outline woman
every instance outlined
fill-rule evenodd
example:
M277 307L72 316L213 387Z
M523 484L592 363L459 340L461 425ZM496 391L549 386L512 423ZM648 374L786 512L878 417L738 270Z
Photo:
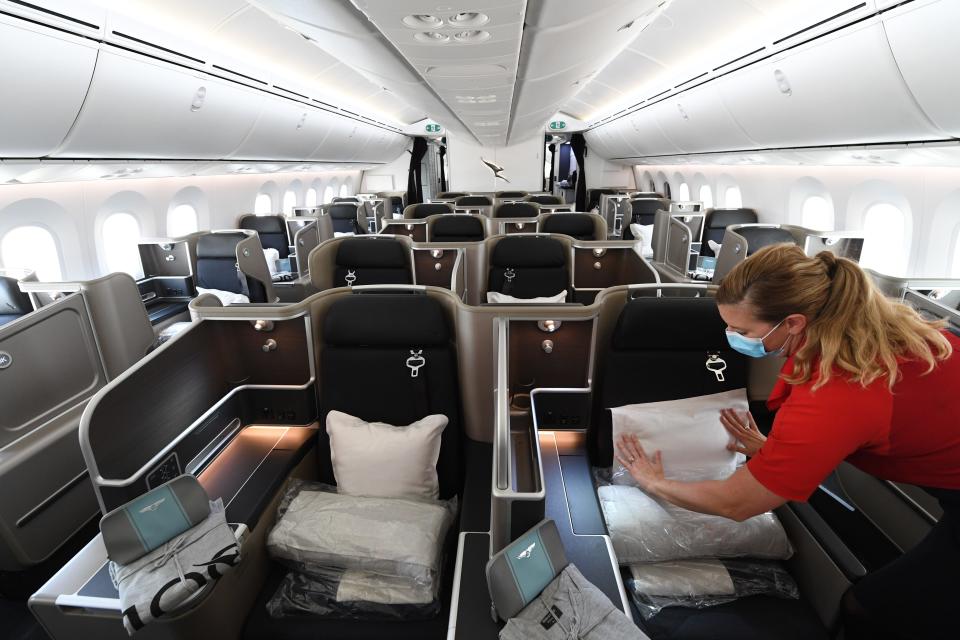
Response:
M649 457L635 438L618 442L617 457L644 491L690 510L743 520L791 501L806 501L826 476L844 460L879 478L922 486L939 498L946 513L923 541L892 563L860 580L847 594L843 603L846 638L957 638L952 610L960 601L960 361L958 337L921 318L913 309L884 297L855 262L824 252L810 258L794 245L776 245L762 249L731 271L721 282L716 298L731 347L754 358L784 353L788 358L767 405L778 410L769 437L761 435L751 417L724 410L720 420L739 443L730 447L751 456L749 462L724 481L688 483L664 479L658 451Z

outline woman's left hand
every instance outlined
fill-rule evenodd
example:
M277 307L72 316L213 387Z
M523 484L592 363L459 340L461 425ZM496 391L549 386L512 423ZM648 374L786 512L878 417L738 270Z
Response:
M616 451L615 456L619 463L624 466L643 491L653 492L656 483L663 480L664 476L660 451L655 452L654 456L648 456L642 447L636 435L629 435L621 436L616 444Z

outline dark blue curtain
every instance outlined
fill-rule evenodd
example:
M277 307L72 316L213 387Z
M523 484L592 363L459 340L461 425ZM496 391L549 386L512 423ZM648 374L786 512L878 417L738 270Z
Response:
M574 133L571 137L570 144L578 166L578 174L576 185L576 211L586 211L586 183L585 164L586 144L584 136L580 133Z
M408 176L407 199L407 205L412 204L418 204L423 202L421 171L422 161L427 151L428 147L426 139L422 137L415 137L412 150Z

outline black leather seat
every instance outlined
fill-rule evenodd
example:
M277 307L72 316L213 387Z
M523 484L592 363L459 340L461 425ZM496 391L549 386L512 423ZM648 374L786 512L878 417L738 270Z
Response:
M17 279L5 276L0 276L0 326L11 322L33 311L33 307L27 294L20 291Z
M757 213L752 209L739 208L735 209L713 209L706 215L703 242L700 253L703 256L715 256L714 252L709 245L710 240L718 243L722 243L726 228L731 225L752 224L757 222Z
M455 207L467 207L490 206L493 204L491 199L486 196L479 196L469 195L456 198L455 203Z
M630 201L631 217L623 221L622 234L622 239L627 240L631 240L635 238L629 228L630 224L650 225L655 223L655 215L658 210L669 210L670 201L665 199L634 199Z
M496 193L496 198L501 199L524 198L529 194L525 191L516 190L510 191L509 189L505 191L500 191Z
M560 197L552 195L531 195L524 198L530 202L534 202L543 205L557 205L564 204Z
M587 203L586 208L588 212L599 207L602 194L603 195L613 195L623 193L624 190L612 188L599 188L595 189L587 189L586 198L587 196Z
M443 199L454 199L466 196L471 194L464 192L455 192L449 191L447 192L442 192L436 197Z
M411 205L404 213L405 217L416 219L422 219L433 215L453 213L454 209L450 204L444 203L422 203Z
M323 318L320 385L320 424L324 424L329 411L336 410L367 420L404 426L433 413L446 415L449 422L442 434L437 470L441 500L462 495L464 480L464 438L454 334L440 302L423 294L377 294L345 296L333 302ZM378 640L385 638L441 640L446 637L458 528L455 524L448 535L439 598L443 608L433 619L421 620L344 619L309 615L270 619L265 610L265 602L272 596L285 570L275 565L245 627L244 638L257 639L312 638ZM319 429L317 443L319 481L335 485L328 437L324 429ZM412 350L421 351L426 363L414 379L405 364ZM376 389L376 401L371 400L372 389Z
M333 282L335 287L381 284L412 284L412 276L408 249L401 241L390 238L344 238L338 244L336 256Z
M330 206L328 212L332 220L334 233L347 233L364 234L365 230L360 225L357 220L358 210L358 205L354 203L337 203Z
M505 236L492 248L488 281L488 291L498 292L517 298L550 297L566 291L570 300L567 254L562 243L554 238L539 236Z
M332 199L332 203L347 203L360 204L361 200L354 196L346 196L342 197L335 197Z
M535 204L528 202L510 202L499 204L494 210L493 217L498 218L532 218L539 216L539 209Z
M780 243L784 243L797 244L796 240L790 232L784 229L775 227L744 227L736 231L747 241L747 256L751 255L760 249L767 246Z
M284 216L246 216L241 220L240 229L257 231L261 245L265 249L272 248L278 251L280 259L289 258L289 247Z
M236 246L248 236L241 233L215 233L201 236L197 242L197 287L214 289L247 295L251 303L261 303L268 302L265 287L256 279L240 272L237 265Z
M398 215L402 214L404 206L404 197L395 195L393 196L384 196L385 204L385 212L388 218L389 217L394 214Z
M596 240L603 238L596 238L596 228L594 222L595 214L581 213L561 213L547 216L542 222L540 231L544 233L563 234L579 240Z
M430 229L430 242L467 242L480 241L486 238L485 229L482 221L479 217L464 215L447 215L433 220Z

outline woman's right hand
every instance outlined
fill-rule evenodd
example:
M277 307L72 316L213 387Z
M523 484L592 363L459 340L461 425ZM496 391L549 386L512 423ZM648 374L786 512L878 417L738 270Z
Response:
M749 411L743 413L742 415L733 409L723 409L720 413L720 420L722 424L735 440L733 443L728 444L727 449L744 454L749 457L753 457L760 449L766 440L766 436L761 433Z

